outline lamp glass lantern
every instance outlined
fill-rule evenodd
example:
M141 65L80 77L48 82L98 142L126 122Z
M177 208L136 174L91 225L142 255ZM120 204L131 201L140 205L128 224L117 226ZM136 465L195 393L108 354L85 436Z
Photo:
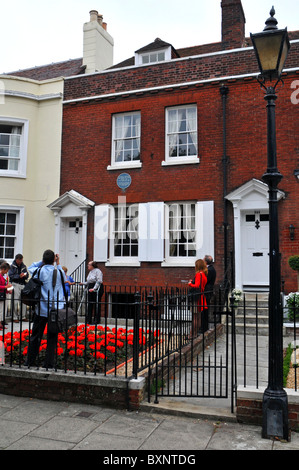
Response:
M287 28L283 29L278 29L276 25L277 21L274 17L275 11L273 7L270 12L271 17L266 22L266 26L262 32L250 35L257 59L261 74L264 79L279 79L281 75L289 51L290 45L287 30Z

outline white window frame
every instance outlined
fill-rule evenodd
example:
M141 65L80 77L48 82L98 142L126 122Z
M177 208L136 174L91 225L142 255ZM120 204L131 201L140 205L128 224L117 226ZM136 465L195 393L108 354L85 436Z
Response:
M14 254L13 258L5 258L6 261L10 263L13 262L14 258L15 258L16 254L24 252L23 251L24 226L24 216L25 210L23 206L19 206L1 205L0 208L0 212L5 212L14 213L16 216L16 231L15 235Z
M168 46L168 47L155 50L137 53L135 53L135 65L146 65L158 63L166 61L171 60L171 46ZM160 57L159 59L159 55L161 56L162 53L163 55L163 59ZM145 61L148 57L148 61L146 63Z
M27 158L28 145L29 125L29 121L27 120L8 117L0 117L0 124L5 125L10 125L15 126L22 127L22 132L20 140L20 150L19 159L18 170L0 170L0 177L7 177L26 178Z
M167 107L165 110L165 160L161 162L162 166L168 165L172 165L189 164L199 163L198 150L198 139L197 116L197 104L191 104L189 105L183 105L172 107ZM171 133L169 130L169 113L172 111L179 113L182 109L195 109L195 114L194 125L191 131L192 133L196 134L196 148L197 152L196 155L176 156L169 156L170 140L172 136L177 135L177 136L181 133L176 129ZM188 134L188 130L186 129L182 134Z
M112 117L112 131L111 154L111 165L108 165L107 170L116 170L128 168L138 168L142 167L142 163L140 159L141 153L141 111L132 111L130 112L114 114ZM133 140L133 138L139 139L140 144L139 153L139 160L119 161L115 161L115 154L116 132L116 118L124 118L127 116L131 116L135 114L138 114L140 119L139 130L139 135L131 136L126 139L126 137L119 138L119 141L123 141L128 140L128 141Z
M136 256L117 256L114 254L115 244L115 211L118 207L119 210L132 210L132 220L129 222L133 224L131 228L133 234L134 232L134 237L137 236L138 244L138 252L139 254L139 236L138 232L139 212L139 204L119 204L114 206L110 206L109 229L109 261L107 261L106 266L140 266L138 254ZM126 229L123 233L127 233L128 225L124 228ZM137 211L137 217L136 214L136 209Z
M203 259L206 254L210 255L214 258L214 201L176 201L172 203L165 203L165 260L161 265L162 267L177 266L194 266L195 260L201 258ZM170 256L169 252L170 246L170 239L169 235L170 223L170 219L169 215L172 204L187 204L185 203L195 204L195 233L194 240L196 251L196 256Z

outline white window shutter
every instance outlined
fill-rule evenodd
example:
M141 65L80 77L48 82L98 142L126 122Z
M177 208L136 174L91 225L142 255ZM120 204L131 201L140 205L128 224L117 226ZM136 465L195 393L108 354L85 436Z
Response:
M148 203L139 203L139 219L138 223L139 229L138 233L139 239L139 245L138 249L139 255L138 257L139 261L159 262L164 261L164 202L150 202Z
M197 239L197 259L203 259L205 255L211 255L214 259L214 201L201 201L197 202L196 209L196 217Z
M95 206L94 223L94 257L93 257L95 261L104 262L108 261L108 246L109 214L109 206L105 204Z

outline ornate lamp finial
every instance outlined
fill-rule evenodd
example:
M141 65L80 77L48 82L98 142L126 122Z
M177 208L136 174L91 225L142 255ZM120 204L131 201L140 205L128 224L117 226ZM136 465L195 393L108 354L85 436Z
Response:
M270 9L270 14L271 16L267 19L265 23L266 25L264 29L264 31L270 30L274 30L278 28L277 27L278 22L275 17L274 19L275 11L274 7L273 5L271 11Z

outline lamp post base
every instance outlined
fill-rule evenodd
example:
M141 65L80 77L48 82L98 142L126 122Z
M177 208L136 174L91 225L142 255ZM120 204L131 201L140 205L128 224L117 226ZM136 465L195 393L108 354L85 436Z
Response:
M286 392L283 390L274 390L266 389L264 393L263 400L263 412L262 435L263 438L280 438L289 441L288 421L288 398Z

